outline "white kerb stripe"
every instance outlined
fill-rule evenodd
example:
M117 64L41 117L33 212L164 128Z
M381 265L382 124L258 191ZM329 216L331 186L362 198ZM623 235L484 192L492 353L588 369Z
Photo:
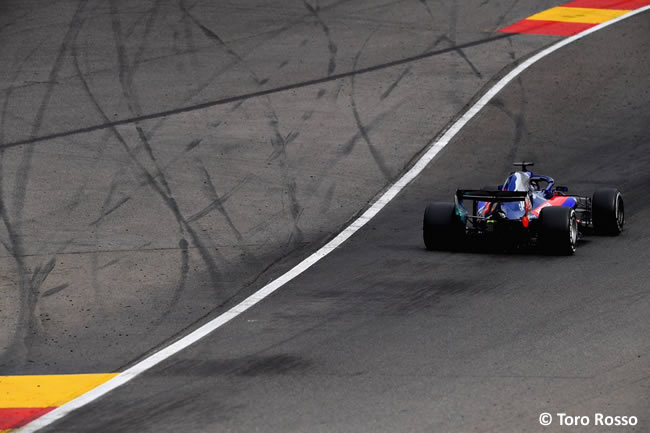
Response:
M423 170L439 152L499 91L531 65L555 51L590 34L637 14L650 9L649 5L591 28L578 34L560 41L523 62L500 80L489 90L443 134L441 138L429 144L428 149L416 163L400 178L393 184L361 215L329 242L283 275L268 284L234 307L173 343L148 357L103 384L33 421L17 431L21 433L31 433L49 425L73 411L95 400L127 382L201 339L258 303L312 266L339 246L368 222Z

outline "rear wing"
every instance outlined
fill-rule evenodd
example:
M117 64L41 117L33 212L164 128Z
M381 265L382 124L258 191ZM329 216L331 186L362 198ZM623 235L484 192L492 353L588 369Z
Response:
M464 190L458 189L455 196L457 214L464 220L468 218L473 219L485 219L478 214L479 210L478 204L488 202L492 203L497 202L526 202L528 199L528 193L519 191L497 191L475 190ZM467 209L464 203L465 199L473 202L471 208L471 212Z
M496 191L474 190L459 190L456 191L456 196L459 201L470 200L488 202L511 202L524 201L528 195L528 192L512 191Z

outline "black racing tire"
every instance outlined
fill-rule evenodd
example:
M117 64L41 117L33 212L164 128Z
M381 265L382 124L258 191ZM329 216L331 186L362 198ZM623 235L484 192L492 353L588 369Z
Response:
M571 255L575 253L578 233L578 227L576 214L573 208L558 206L556 207L546 207L541 210L539 220L540 224L539 243L543 251L548 254L555 255Z
M624 222L624 203L621 193L615 188L602 188L595 191L592 198L592 221L595 233L603 235L616 236L620 234L623 228Z
M459 248L462 242L464 235L464 227L456 213L455 204L446 202L436 202L428 205L424 213L423 226L423 236L425 245L428 250L455 250Z

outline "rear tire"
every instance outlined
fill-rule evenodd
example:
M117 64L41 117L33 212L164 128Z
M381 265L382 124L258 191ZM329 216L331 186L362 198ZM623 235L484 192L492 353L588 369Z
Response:
M614 188L603 188L595 191L592 200L592 220L594 229L597 234L615 236L621 233L624 223L624 205L621 192Z
M457 249L462 242L464 235L464 227L456 214L455 203L437 202L428 205L424 213L423 228L423 236L425 245L428 250L450 250Z
M545 253L555 255L571 255L575 253L577 241L578 231L577 217L574 210L568 207L547 207L542 209L539 219L540 223L539 243Z

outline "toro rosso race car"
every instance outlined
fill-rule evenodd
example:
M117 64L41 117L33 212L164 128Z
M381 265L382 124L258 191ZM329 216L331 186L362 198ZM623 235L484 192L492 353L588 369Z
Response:
M535 164L528 162L516 162L520 170L511 173L501 187L476 190L457 189L454 203L438 202L429 204L425 210L423 226L423 235L426 248L430 250L444 250L455 249L463 245L466 240L477 237L490 238L497 244L518 247L535 247L548 254L569 255L575 253L578 236L592 232L605 235L618 235L622 230L624 223L624 205L621 193L616 188L601 188L596 190L592 197L567 195L568 187L556 186L553 178L535 174L526 168Z

